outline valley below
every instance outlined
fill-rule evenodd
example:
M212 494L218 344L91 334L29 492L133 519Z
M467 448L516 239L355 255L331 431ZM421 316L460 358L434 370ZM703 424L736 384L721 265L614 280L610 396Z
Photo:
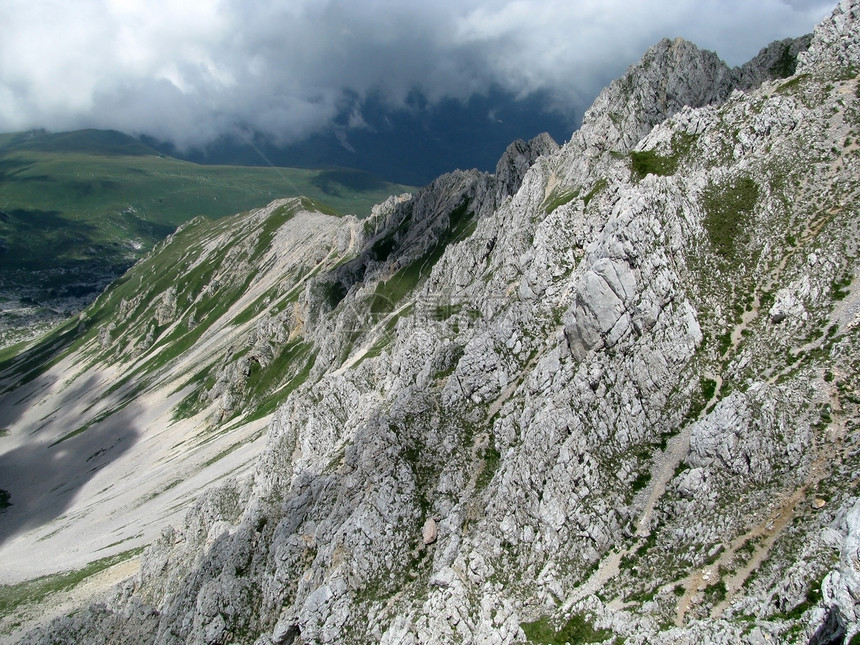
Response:
M181 224L199 216L216 219L260 207L279 197L305 195L325 203L325 210L367 217L372 206L393 194L410 189L349 168L306 169L273 167L206 166L167 157L132 137L113 131L85 130L67 133L27 132L0 135L0 349L32 339L85 308L102 291Z

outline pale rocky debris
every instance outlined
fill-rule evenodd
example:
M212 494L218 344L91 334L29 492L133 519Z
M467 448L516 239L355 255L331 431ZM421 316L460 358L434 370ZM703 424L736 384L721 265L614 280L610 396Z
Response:
M436 520L431 517L426 520L422 528L422 537L424 545L429 545L435 542L438 537L438 532Z

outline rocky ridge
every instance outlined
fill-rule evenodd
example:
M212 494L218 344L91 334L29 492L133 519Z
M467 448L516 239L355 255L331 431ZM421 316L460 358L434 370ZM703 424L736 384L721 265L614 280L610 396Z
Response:
M27 635L25 642L100 642L118 633L137 643L460 643L577 642L679 643L848 642L858 633L857 498L860 298L853 285L858 271L860 3L843 0L810 38L776 45L734 73L688 43L663 41L601 95L569 142L557 150L544 138L510 147L493 176L461 171L444 176L413 197L389 200L362 226L359 249L308 279L293 319L249 318L277 345L295 332L316 358L274 413L254 471L210 490L189 510L183 526L166 528L144 554L140 572L107 601Z
M182 505L211 483L246 469L262 444L263 429L278 388L287 388L303 376L308 351L290 337L301 316L298 295L312 271L330 270L361 241L361 226L355 218L337 218L320 213L310 200L278 200L266 208L215 223L201 218L186 225L110 288L85 313L2 366L0 400L0 487L11 495L0 526L0 551L4 556L3 584L80 565L152 541L168 515L180 520Z

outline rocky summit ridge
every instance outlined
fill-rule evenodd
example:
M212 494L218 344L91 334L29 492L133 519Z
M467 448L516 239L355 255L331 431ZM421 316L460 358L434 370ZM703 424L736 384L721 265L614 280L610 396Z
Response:
M135 305L129 279L102 298L73 331L94 367L148 355L152 374L182 366L185 385L166 403L218 436L255 418L269 420L254 461L219 471L219 480L145 548L138 573L98 602L22 636L22 642L253 643L257 645L315 643L854 643L860 629L860 500L856 490L860 457L860 294L854 285L860 266L860 0L843 0L808 38L777 43L735 71L685 41L662 41L600 95L569 142L559 147L546 137L510 145L493 175L457 170L413 195L388 199L365 223L308 212L271 221L283 203L249 215L267 241L231 242L244 228L221 222L223 237L200 237L192 259L175 238L161 248L189 261L177 275L205 270L197 288L163 285ZM283 279L273 272L259 291L257 270L275 268L283 255L294 259ZM128 322L101 315L110 297L124 301ZM233 256L230 272L220 272L205 249ZM257 379L279 366L266 389ZM234 294L218 309L217 290ZM207 334L186 336L206 320ZM328 239L296 238L298 229Z

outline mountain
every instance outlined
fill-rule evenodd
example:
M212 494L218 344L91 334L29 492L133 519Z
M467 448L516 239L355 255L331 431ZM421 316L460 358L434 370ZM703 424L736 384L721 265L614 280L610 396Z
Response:
M132 137L116 131L87 129L78 131L59 133L49 133L41 130L16 133L8 133L0 135L0 155L18 151L30 151L64 153L81 153L89 155L112 156L118 157L129 156L150 156L159 154L155 149Z
M216 218L262 206L279 196L305 194L337 210L367 217L373 204L408 188L389 183L365 172L342 168L311 170L268 167L202 166L163 156L132 137L113 131L88 130L66 133L34 132L0 135L0 347L29 338L84 308L109 284L182 223L200 215Z
M407 185L422 185L453 168L492 170L499 156L511 141L520 138L530 138L543 131L558 139L568 137L573 128L572 119L548 108L551 99L539 91L522 98L498 88L492 88L485 94L475 94L466 101L448 99L432 102L419 92L410 93L403 107L393 109L383 97L372 94L364 98L346 97L343 107L330 128L290 144L280 144L260 134L226 135L202 149L178 150L173 146L143 137L147 143L170 155L203 164L275 165L314 168L334 165L355 168Z
M683 40L661 41L599 96L570 141L559 147L547 136L511 143L492 174L458 170L378 207L366 222L314 213L311 202L280 202L212 230L193 223L155 251L66 329L5 366L5 433L0 485L8 494L2 557L9 582L94 560L89 569L3 588L8 626L44 608L23 595L92 603L21 636L21 642L270 643L850 643L860 630L860 500L857 495L860 362L858 273L860 185L860 0L843 0L810 37L774 44L738 71ZM132 575L110 591L73 596L95 567L108 579ZM45 468L27 481L4 474L27 458Z

